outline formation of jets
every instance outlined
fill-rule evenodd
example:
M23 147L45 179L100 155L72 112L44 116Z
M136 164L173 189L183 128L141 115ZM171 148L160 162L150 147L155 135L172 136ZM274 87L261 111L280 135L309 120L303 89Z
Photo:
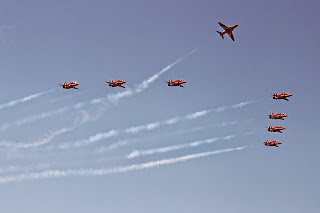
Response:
M224 39L224 34L228 34L230 38L234 41L235 40L232 32L237 26L238 28L238 24L228 27L220 22L217 23L222 27L224 31L222 32L217 31L222 38ZM185 81L180 79L178 80L172 81L171 77L168 82L164 82L170 87L185 87L181 84L185 84L187 82ZM117 87L126 88L122 85L126 83L127 82L123 80L119 80L115 81L111 80L109 81L104 81L111 87ZM79 89L76 87L80 84L76 82L72 82L68 83L64 82L64 84L58 84L64 89ZM287 98L283 98L281 99L285 99Z
M229 27L225 25L220 22L217 23L222 27L224 31L223 32L217 31L216 31L224 40L224 34L228 34L230 38L234 41L235 41L233 33L233 30L239 26L238 24ZM186 81L180 79L173 81L170 77L169 81L165 81L166 84L170 87L185 87L182 85L186 83ZM272 98L276 100L284 100L289 101L289 99L287 99L293 95L289 93L285 93L277 94L275 91L272 95L271 93ZM122 85L126 83L127 82L123 80L119 80L115 81L111 80L109 81L105 81L105 83L107 83L109 87L117 87L126 88ZM64 82L64 84L58 84L64 89L79 89L76 87L80 84L76 82L72 82L68 83ZM284 113L273 114L272 112L268 115L269 119L277 119L284 120L285 117L289 116ZM287 128L280 126L278 126L272 127L270 124L266 129L270 132L276 132L283 133L281 132ZM263 142L265 146L273 146L278 147L278 145L283 143L276 141L270 141L266 139L266 140L267 141Z
M180 87L184 88L185 87L181 84L185 84L187 82L185 81L180 79L178 80L172 81L171 77L167 83L169 87ZM111 87L117 87L126 88L122 85L126 83L127 82L123 80L119 80L115 81L111 80L109 81L104 81ZM64 84L57 84L60 86L64 89L80 89L76 87L80 84L76 82L72 82L68 83L64 82Z
M278 100L284 100L289 101L288 97L290 97L293 95L289 93L285 93L277 94L275 91L274 94L271 95L273 99ZM288 117L288 115L284 113L273 114L272 112L268 115L269 119L284 120L285 117ZM282 133L282 131L286 129L286 128L282 126L278 126L272 127L270 124L267 128L268 132L275 132ZM277 141L271 141L265 140L267 141L263 142L265 146L273 146L278 147L279 144L283 144L281 142Z

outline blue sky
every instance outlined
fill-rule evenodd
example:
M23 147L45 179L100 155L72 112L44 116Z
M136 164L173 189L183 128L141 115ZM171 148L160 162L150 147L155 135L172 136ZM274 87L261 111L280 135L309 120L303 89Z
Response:
M319 1L204 1L148 1L144 0L130 1L30 1L26 2L18 1L1 1L0 6L0 118L0 186L1 212L233 212L316 212L319 208L319 187L316 183L320 176L318 166L319 137L317 131L319 124L318 72L319 44L318 13ZM159 73L166 67L170 69L160 75L141 92L135 92L114 102L109 99L110 95L135 90L142 82ZM221 30L218 21L228 25L240 24L234 31L235 43L227 36L223 41L216 31ZM289 102L272 100L269 96L273 91L294 93ZM170 78L187 80L185 88L169 88L163 83ZM107 87L103 81L124 79L128 90ZM290 116L284 121L269 121L266 115L271 112L286 112ZM78 81L80 90L63 90L57 86L65 81ZM159 148L168 150L128 159L128 155L134 151L154 150ZM270 124L288 127L283 134L269 133L264 128ZM264 147L262 143L266 138L284 142L279 148ZM197 145L192 142L213 139L217 140ZM136 126L134 134L127 130ZM172 66L182 56L183 60ZM232 150L238 147L246 147L240 150ZM234 106L248 102L242 107ZM177 119L170 124L169 119Z

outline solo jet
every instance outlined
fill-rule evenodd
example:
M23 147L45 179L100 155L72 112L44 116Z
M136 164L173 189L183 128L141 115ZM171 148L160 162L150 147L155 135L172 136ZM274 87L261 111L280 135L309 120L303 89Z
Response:
M108 84L109 84L110 87L119 87L126 88L121 84L125 84L127 82L123 80L118 80L116 81L110 80L110 82L104 81Z
M168 84L168 86L172 87L176 86L180 87L184 87L185 86L181 85L186 83L186 81L179 79L181 80L178 80L172 81L171 77L168 82L164 82Z
M271 141L265 140L267 141L263 142L265 146L274 146L278 147L279 144L283 144L281 142L277 141Z
M277 100L281 100L282 99L288 101L290 100L286 98L293 96L291 95L293 94L288 93L276 94L278 93L274 92L275 93L270 95L274 98L273 99Z
M273 114L271 111L269 115L266 115L270 118L268 119L279 119L284 120L284 117L288 117L288 115L284 113Z
M277 132L282 133L281 129L282 130L284 130L287 128L280 126L278 126L272 127L270 124L268 128L267 126L267 130L270 132Z
M76 82L72 82L68 83L64 82L64 84L59 84L59 86L60 86L64 89L79 89L75 86L77 86L80 84Z
M220 22L217 23L225 30L223 32L215 31L220 34L220 35L224 40L224 34L228 34L230 38L234 41L234 37L232 31L239 25L237 24L230 27L225 26L225 25Z

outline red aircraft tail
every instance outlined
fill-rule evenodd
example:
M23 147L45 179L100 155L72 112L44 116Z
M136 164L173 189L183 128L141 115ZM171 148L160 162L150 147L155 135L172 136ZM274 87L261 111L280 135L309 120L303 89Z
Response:
M224 40L224 34L221 32L217 31L215 32L219 33L219 34Z
M269 124L268 131L270 131L272 127L271 124L270 126Z

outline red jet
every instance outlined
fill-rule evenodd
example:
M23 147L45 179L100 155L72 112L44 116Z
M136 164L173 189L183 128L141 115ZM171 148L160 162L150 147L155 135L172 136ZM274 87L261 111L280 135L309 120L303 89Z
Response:
M283 144L281 142L277 141L271 141L265 140L267 141L263 142L265 146L274 146L278 147L279 144Z
M225 30L223 32L215 31L218 32L223 39L224 39L224 34L228 34L230 38L234 41L234 37L232 31L239 25L237 24L230 27L225 26L225 25L220 22L217 23Z
M126 81L122 80L118 80L116 81L110 80L110 82L104 81L108 84L109 84L110 87L120 87L125 88L125 87L121 85L126 83Z
M168 84L168 86L172 87L176 86L183 87L185 86L181 85L186 83L186 81L179 79L181 80L178 80L172 81L171 77L168 82L164 82Z
M268 114L269 119L279 119L284 120L284 117L288 117L288 115L284 113L273 114L271 111L269 115Z
M281 129L282 130L285 130L287 128L280 126L278 126L272 127L270 124L268 128L267 128L269 132L277 132L282 133Z
M293 94L288 93L276 94L278 93L274 92L275 93L270 95L274 98L273 99L277 100L281 100L282 99L288 101L290 100L286 98L293 96L291 95Z
M60 86L64 89L79 89L75 86L77 86L80 84L76 82L72 82L68 83L64 82L64 84L59 84L59 86Z

